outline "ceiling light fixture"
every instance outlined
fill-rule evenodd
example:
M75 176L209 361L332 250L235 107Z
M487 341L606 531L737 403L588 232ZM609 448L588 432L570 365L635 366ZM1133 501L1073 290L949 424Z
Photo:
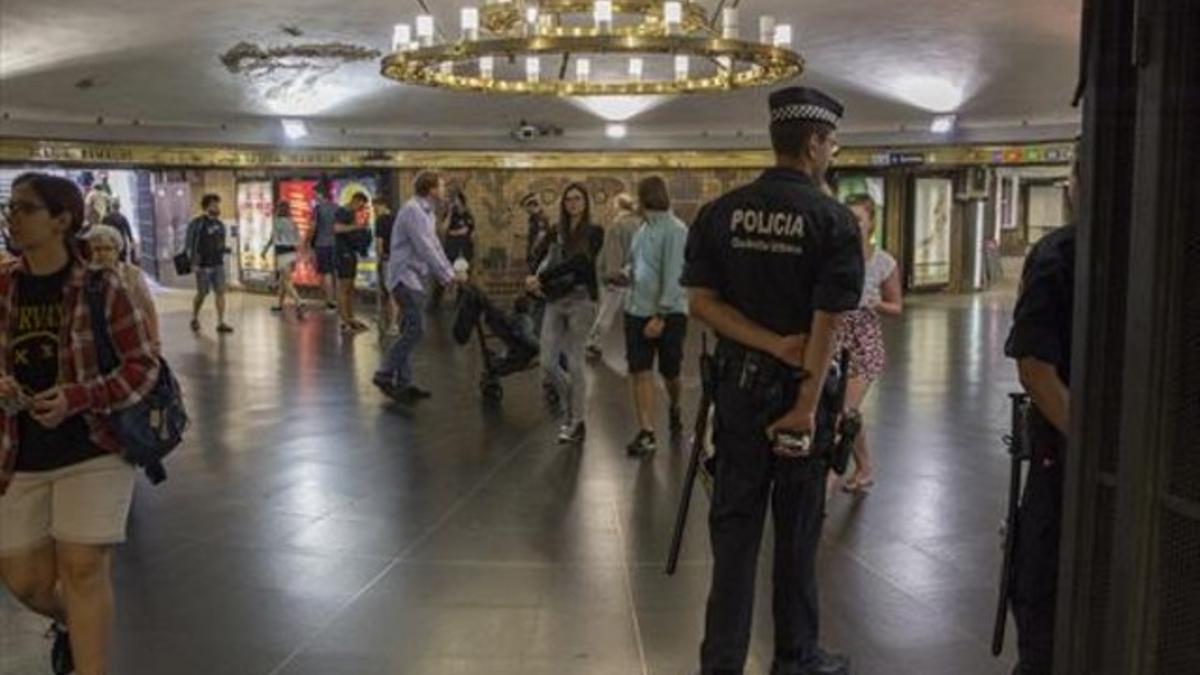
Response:
M715 17L697 0L487 0L480 6L461 7L461 30L457 39L441 40L431 15L415 17L415 43L400 31L393 37L393 51L382 60L383 76L408 84L487 93L568 96L643 96L722 92L742 88L767 86L799 76L804 71L804 59L794 50L791 24L776 24L774 17L761 16L759 40L743 40L739 33L739 10L726 7ZM544 56L564 65L553 73L523 74L497 68L487 75L474 65L489 57L493 63L526 63ZM439 64L448 62L456 65L448 70Z
M281 119L281 125L285 135L290 140L298 140L307 137L309 133L306 123L302 120L296 119Z
M950 134L956 128L957 120L957 116L952 114L942 115L934 117L930 129L932 133L939 134Z
M618 140L626 138L628 131L627 125L623 123L611 123L606 126L606 136L611 139Z

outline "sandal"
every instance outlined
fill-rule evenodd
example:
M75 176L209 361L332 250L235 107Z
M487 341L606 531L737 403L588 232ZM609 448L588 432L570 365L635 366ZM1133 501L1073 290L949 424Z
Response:
M857 477L854 477L846 481L842 487L842 491L849 494L867 494L874 485L875 481L873 477L869 477L865 480L862 480Z

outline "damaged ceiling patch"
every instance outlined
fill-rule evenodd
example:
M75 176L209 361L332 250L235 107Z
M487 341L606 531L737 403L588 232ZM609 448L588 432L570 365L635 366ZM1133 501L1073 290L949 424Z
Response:
M336 42L264 48L247 42L243 42L236 45L221 56L221 61L231 73L246 75L250 77L274 72L281 69L288 70L323 69L333 70L344 64L377 59L381 57L381 51L357 45Z
M285 114L313 114L329 104L324 80L343 65L376 60L381 57L381 51L359 45L338 42L288 45L275 47L266 47L242 41L220 56L221 62L230 73L246 77L272 113Z

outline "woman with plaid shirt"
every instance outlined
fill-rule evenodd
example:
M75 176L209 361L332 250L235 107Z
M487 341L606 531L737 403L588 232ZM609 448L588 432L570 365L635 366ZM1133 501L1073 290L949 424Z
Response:
M0 264L0 577L10 592L26 606L53 621L52 665L55 673L101 674L106 672L113 617L110 570L111 546L123 541L133 491L134 469L120 458L121 447L105 415L140 400L153 387L158 367L149 325L119 277L112 271L96 272L105 298L107 324L121 364L110 373L99 373L85 289L90 273L75 251L75 238L83 222L84 202L78 188L66 179L31 172L18 177L3 211L11 238L21 257Z

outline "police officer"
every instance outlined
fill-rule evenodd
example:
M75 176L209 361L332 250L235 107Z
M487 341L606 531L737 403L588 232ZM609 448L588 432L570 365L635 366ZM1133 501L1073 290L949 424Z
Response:
M1033 403L1029 424L1032 459L1016 525L1010 600L1018 631L1019 662L1013 675L1050 675L1052 668L1063 479L1062 468L1068 433L1076 227L1072 223L1042 238L1028 256L1022 278L1022 288L1014 313L1014 323L1006 345L1006 355L1017 360L1020 380ZM1070 192L1072 204L1077 202L1078 157L1073 169Z
M864 267L859 230L850 211L820 191L824 175L837 149L836 128L844 109L837 101L814 89L788 88L770 95L771 137L777 164L754 182L705 205L689 233L683 283L689 289L690 314L711 326L717 334L714 436L716 465L710 515L710 531L714 565L701 658L703 675L742 674L749 644L757 563L766 509L770 502L775 528L774 591L775 656L771 675L820 675L848 673L848 660L819 649L815 558L822 522L827 457L804 444L780 444L780 434L797 439L811 436L825 374L834 354L834 334L840 313L856 308L863 287Z

